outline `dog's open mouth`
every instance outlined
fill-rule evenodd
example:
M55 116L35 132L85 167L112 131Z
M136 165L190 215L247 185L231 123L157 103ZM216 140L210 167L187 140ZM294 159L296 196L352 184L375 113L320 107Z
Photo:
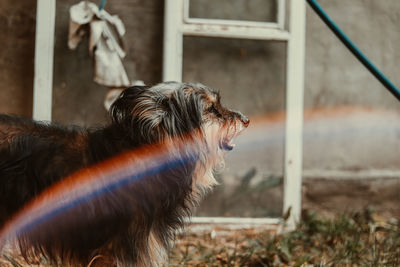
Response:
M235 144L234 144L232 139L224 139L220 144L220 148L225 150L230 151L235 147Z
M248 119L246 124L240 124L240 126L234 127L234 131L226 136L221 140L219 145L221 149L228 151L232 151L235 146L233 139L240 135L247 127L248 125Z

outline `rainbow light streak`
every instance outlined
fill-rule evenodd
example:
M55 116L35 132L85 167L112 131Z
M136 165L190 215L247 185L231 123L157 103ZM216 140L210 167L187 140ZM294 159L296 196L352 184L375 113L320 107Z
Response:
M111 192L128 184L139 180L151 175L195 161L195 148L191 142L186 142L185 145L173 150L174 153L164 145L156 145L140 148L135 150L118 156L114 158L77 172L50 187L29 203L9 221L6 224L0 232L0 247L5 244L8 240L27 232L32 231L36 227L62 213L79 205L89 201L94 198Z

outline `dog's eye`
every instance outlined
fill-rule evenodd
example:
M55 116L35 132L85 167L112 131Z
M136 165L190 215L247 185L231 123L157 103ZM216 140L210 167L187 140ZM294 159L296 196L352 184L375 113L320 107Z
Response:
M207 110L211 113L213 113L218 117L222 117L222 116L218 110L216 109L214 105L213 105Z

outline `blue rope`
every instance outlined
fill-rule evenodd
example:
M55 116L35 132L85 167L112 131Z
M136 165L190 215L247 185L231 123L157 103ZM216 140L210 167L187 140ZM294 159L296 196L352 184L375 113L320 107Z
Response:
M327 14L318 3L316 0L306 0L314 10L325 23L334 33L342 42L355 56L383 85L400 101L400 91L381 71L361 52L356 46L346 35L335 23Z
M103 8L104 10L104 8L106 4L106 0L101 0L100 4L99 5L99 10L100 12Z

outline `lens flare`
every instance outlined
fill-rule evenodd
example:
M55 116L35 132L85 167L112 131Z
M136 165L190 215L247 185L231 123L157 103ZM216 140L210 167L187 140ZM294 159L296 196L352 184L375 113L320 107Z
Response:
M114 158L88 168L79 171L56 184L46 190L28 204L10 220L8 221L0 232L0 245L4 245L7 241L25 234L32 235L39 231L42 237L46 235L46 231L45 227L50 225L58 216L66 213L76 217L76 221L81 219L91 210L84 210L91 206L87 206L83 209L76 209L100 197L107 197L117 190L120 190L146 177L160 173L166 170L172 170L181 166L195 162L196 150L193 142L187 139L184 144L172 147L165 144L147 146L125 153Z

